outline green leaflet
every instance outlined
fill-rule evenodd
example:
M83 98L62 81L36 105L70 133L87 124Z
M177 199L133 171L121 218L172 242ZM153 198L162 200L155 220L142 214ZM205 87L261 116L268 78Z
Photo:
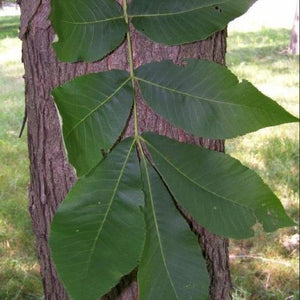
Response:
M225 28L228 22L244 13L257 0L188 0L183 2L179 0L153 1L134 0L128 7L128 15L132 20L134 26L152 40L163 44L174 45L203 40L215 32ZM52 0L52 6L50 18L58 39L53 45L60 60L69 62L84 61L90 62L101 59L115 49L123 40L128 29L125 19L125 15L120 5L115 0L90 0L86 1L78 0Z
M256 0L222 0L216 1L202 0L188 0L183 2L178 0L174 1L168 0L159 2L158 0L154 1L157 7L153 4L148 4L149 0L134 0L129 6L128 11L130 17L131 15L133 25L150 39L156 42L169 45L176 45L193 42L205 39L214 33L225 28L230 21L245 13Z
M206 264L204 260L196 237L191 231L188 225L176 208L172 199L166 187L157 173L147 162L143 156L141 164L142 175L144 184L144 189L146 197L145 214L147 232L145 245L138 271L139 294L140 300L155 300L159 299L170 300L182 300L191 299L195 300L208 299L209 281L209 277L206 268Z
M53 44L55 50L57 55L61 61L73 62L78 61L87 61L89 62L99 60L112 51L123 41L128 28L124 18L122 9L116 1L108 0L52 0L52 6L50 19L58 37L58 41Z
M246 81L239 83L237 77L230 72L227 68L209 61L189 59L187 66L183 67L174 64L170 61L157 62L144 65L138 68L135 73L140 86L143 97L154 111L160 114L173 124L195 135L209 138L222 139L235 137L265 127L299 120L291 115L275 102L260 92L252 85Z
M264 229L269 232L279 228L294 225L293 221L287 216L279 200L263 182L257 174L244 166L238 161L225 154L207 150L193 145L184 144L167 138L150 133L145 133L143 137L157 169L174 197L196 220L201 225L214 233L227 237L238 238L246 238L253 235L252 226L258 221L263 224Z
M138 0L134 0L129 4L128 11L129 15L135 16L144 15L146 16L151 15L172 14L181 13L188 11L191 11L210 6L215 5L225 2L229 0L187 0L183 2L182 0L166 0L162 1L160 0L144 1Z
M55 263L58 273L73 300L91 300L98 299L116 285L122 276L126 275L136 267L144 244L144 218L140 208L143 204L143 196L140 178L139 164L133 139L129 138L120 143L88 176L79 179L67 197L60 206L54 218L51 228L50 243L52 257Z
M132 96L132 87L128 72L119 70L111 71L87 75L79 77L53 90L53 95L63 121L63 133L70 163L76 168L78 177L85 174L101 160L103 155L102 152L107 152L121 135L129 116L133 101Z

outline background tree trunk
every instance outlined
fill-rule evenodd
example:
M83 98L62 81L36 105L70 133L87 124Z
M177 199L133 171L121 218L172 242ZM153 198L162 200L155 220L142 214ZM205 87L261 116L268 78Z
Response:
M290 44L289 49L290 53L295 54L299 54L299 0L297 0L296 10L293 23L293 28L292 28Z
M115 52L99 62L93 63L79 63L71 64L58 62L51 47L54 35L48 17L50 10L50 0L18 0L21 7L21 22L20 37L23 42L23 60L25 68L25 81L26 111L28 119L28 146L29 152L31 181L29 191L29 208L36 237L36 247L41 268L46 300L64 300L68 298L64 289L57 277L55 270L50 258L48 239L51 221L58 205L66 195L77 179L71 166L67 163L62 141L59 118L51 96L52 88L77 76L92 72L102 71L112 69L128 69L127 52L126 44L121 45ZM132 29L135 67L148 62L170 59L179 64L183 63L184 58L191 57L211 60L225 64L226 36L225 31L215 34L205 41L183 46L169 47L156 44L147 39ZM211 277L211 299L231 299L231 284L229 271L228 240L216 236L203 229L185 213L194 232L198 234L199 240L206 258L208 267ZM180 130L173 127L151 111L139 97L138 106L138 114L141 130L153 131L185 142L192 143L220 151L224 151L224 141L206 140L194 137ZM135 271L122 280L120 284L107 295L105 299L133 300L138 299L137 285L135 281ZM125 134L129 135L132 131L131 120Z

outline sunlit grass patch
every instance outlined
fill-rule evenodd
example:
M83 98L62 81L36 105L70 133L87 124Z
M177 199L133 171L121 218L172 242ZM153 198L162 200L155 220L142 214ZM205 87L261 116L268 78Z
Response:
M230 247L232 274L234 286L234 299L285 299L294 300L299 299L299 269L298 256L299 234L298 227L285 228L272 233L266 233L258 226L256 230L256 236L250 240L242 241L231 241ZM275 100L287 110L295 115L299 115L299 57L290 55L285 51L289 43L290 31L286 29L265 29L255 32L229 32L227 62L230 69L242 79L246 79L253 83L259 90ZM226 151L237 158L245 165L256 171L281 200L288 213L294 220L298 222L299 196L299 129L298 124L286 124L263 129L245 136L226 141Z
M20 257L16 260L8 257L2 264L9 267L4 270L1 269L0 280L0 299L22 299L27 300L31 299L33 300L42 299L42 295L35 292L41 289L40 288L39 269L38 265L35 261Z
M299 130L297 124L287 124L279 126L264 129L246 136L231 140L226 141L226 149L231 155L239 159L243 163L248 166L255 169L279 196L286 203L285 199L289 197L297 199L298 195L299 181L298 183L299 169L299 156L298 147L299 143L298 138Z
M0 40L2 40L6 38L16 38L18 35L18 31L20 20L20 16L1 16L0 21Z
M12 61L16 66L18 66L19 68L20 64L15 64L16 61L17 63L21 62L21 59L20 44L20 40L19 40L15 38L6 38L2 40L1 39L0 45L1 53L0 60L0 64L4 64L3 63L9 67L10 67Z
M231 246L231 268L235 291L235 299L298 299L299 295L298 289L299 285L299 277L298 279L299 266L298 257L299 253L295 237L297 232L296 228L282 229L275 233L266 234L258 227L256 230L256 237L245 241L235 241Z
M28 202L29 166L25 133L21 139L18 138L24 114L24 84L22 76L24 72L23 66L21 63L21 41L17 38L17 34L19 23L19 16L13 17L0 17L0 111L0 299L7 300L15 299L34 300L41 299L43 293L37 260L34 247L34 237L32 231L32 227L28 210Z
M235 289L235 300L240 299L255 299L259 300L264 299L289 299L294 300L299 299L298 284L299 284L296 280L292 281L288 278L297 277L298 272L295 268L291 268L286 261L277 257L268 261L265 257L255 256L246 256L243 258L239 258L232 262L231 265L234 282L237 287Z
M25 139L18 139L16 130L13 123L5 126L4 130L0 129L1 133L0 144L0 213L0 299L38 299L42 294L42 289L41 282L34 246L34 237L32 233L32 227L28 210L28 197L27 193L29 180L28 171L29 167L28 165L27 148L25 143ZM9 114L13 116L13 109ZM14 117L15 121L17 121L16 115Z
M5 133L1 136L8 136L0 141L0 161L1 165L0 172L0 268L0 299L38 299L42 294L42 289L34 246L34 238L32 232L32 227L28 211L28 198L27 194L29 178L28 177L28 161L25 140L18 140L17 136L13 134L9 137L9 133Z

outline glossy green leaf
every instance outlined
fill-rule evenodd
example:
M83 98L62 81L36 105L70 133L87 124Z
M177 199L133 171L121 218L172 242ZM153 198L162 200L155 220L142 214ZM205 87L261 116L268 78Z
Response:
M230 21L245 13L256 0L221 0L217 1L211 0L195 0L177 1L168 0L162 1L134 0L129 6L128 10L129 14L132 18L132 22L136 29L143 33L153 41L169 45L174 45L188 43L205 39L214 33L225 28Z
M98 299L118 283L121 277L129 273L137 266L142 250L144 242L144 218L141 208L143 204L143 196L140 175L139 164L133 139L123 140L88 176L79 179L59 208L55 216L51 227L50 244L52 257L59 275L72 299L77 300L91 300Z
M178 66L169 61L158 62L145 65L137 69L136 74L143 97L154 111L160 114L176 126L182 128L195 135L210 138L222 139L235 137L265 127L290 122L294 122L298 120L287 112L274 101L261 93L252 85L246 81L239 83L237 77L226 68L213 62L189 59L186 67Z
M170 300L182 299L180 300L192 299L197 300L204 299L208 299L209 281L205 260L204 260L196 237L191 231L188 225L177 209L166 187L157 173L143 158L141 169L144 185L145 197L145 210L146 226L147 232L145 245L138 271L139 294L140 300L155 300L159 299Z
M116 1L110 0L52 0L52 6L50 18L55 31L58 37L58 41L53 44L55 50L58 57L61 61L73 62L80 61L87 61L87 62L99 60L112 51L123 41L128 27L124 18L122 8Z
M203 226L214 233L228 237L239 238L246 238L253 235L252 226L257 222L262 223L265 230L269 232L282 227L294 225L293 221L287 216L279 200L263 182L257 174L244 166L237 160L225 154L212 151L192 145L184 144L155 134L147 133L143 136L156 167L175 199Z
M132 87L128 72L119 70L115 70L106 72L91 74L79 77L61 86L54 89L52 93L62 118L64 139L67 150L70 163L76 168L78 177L85 174L101 160L104 153L108 151L120 136L128 119L132 105Z

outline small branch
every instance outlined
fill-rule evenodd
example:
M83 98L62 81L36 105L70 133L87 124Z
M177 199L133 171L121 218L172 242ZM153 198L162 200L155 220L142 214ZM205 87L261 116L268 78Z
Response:
M269 272L267 272L267 277L265 285L265 290L268 290L270 286L271 273Z
M21 138L27 121L27 110L25 109L24 115L23 119L22 124L19 135L18 137Z

